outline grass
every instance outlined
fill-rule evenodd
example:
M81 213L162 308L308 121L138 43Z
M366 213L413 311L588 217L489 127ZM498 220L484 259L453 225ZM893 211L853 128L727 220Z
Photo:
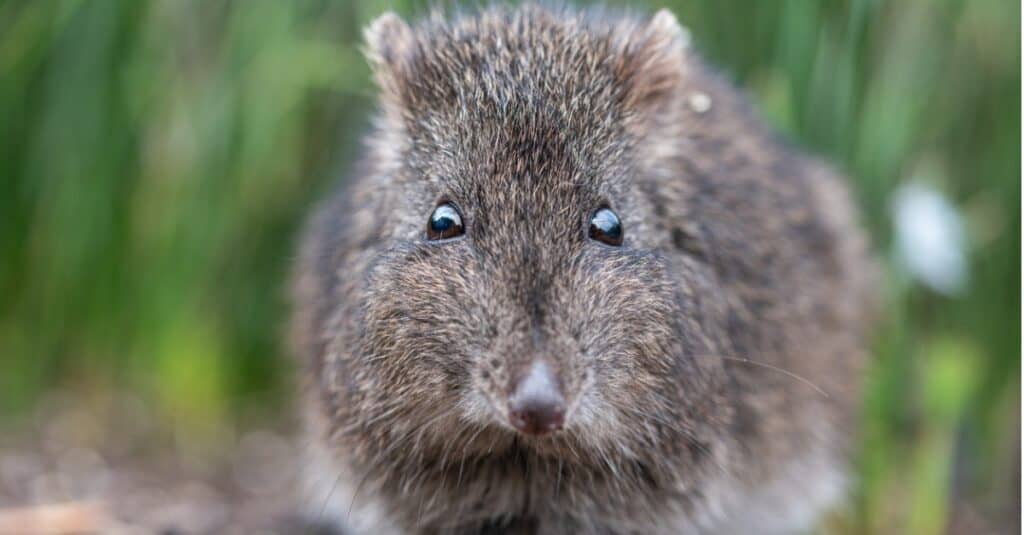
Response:
M292 258L295 232L309 206L352 161L373 102L368 70L359 52L360 27L386 9L422 14L422 3L396 1L252 0L246 3L160 0L8 0L0 9L0 427L31 424L34 407L56 388L97 404L119 390L135 392L157 408L162 424L190 433L213 428L249 410L278 406L288 397L290 364L280 343L286 314L282 285ZM942 530L954 492L986 501L1019 490L1020 354L1020 4L1009 0L808 1L681 0L664 3L693 31L698 48L750 94L768 120L802 145L829 158L849 174L867 225L886 264L886 318L878 333L865 401L865 434L854 514L836 529L847 532L936 533ZM908 182L923 184L947 198L965 221L968 282L963 292L948 296L930 289L899 263L894 240L893 192Z

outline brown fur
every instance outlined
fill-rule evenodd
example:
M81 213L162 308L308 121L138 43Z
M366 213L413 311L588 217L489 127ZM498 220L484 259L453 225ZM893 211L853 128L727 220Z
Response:
M751 524L782 531L797 529L807 516L761 525L755 503L818 504L826 471L840 473L857 394L871 290L871 265L843 186L830 170L771 137L735 91L711 73L688 47L688 35L666 11L649 20L528 6L487 9L447 21L437 15L412 27L388 13L367 30L368 51L381 92L381 107L359 172L344 191L321 205L307 232L296 279L295 346L307 365L310 432L319 456L312 478L322 481L309 504L352 530L436 533L660 533L741 531ZM508 425L505 407L511 380L537 356L551 360L564 386L568 410L565 430L543 437L521 437ZM466 224L466 236L445 242L426 242L423 231L431 211L442 199L457 204ZM587 240L588 217L605 202L622 218L626 238L620 249Z

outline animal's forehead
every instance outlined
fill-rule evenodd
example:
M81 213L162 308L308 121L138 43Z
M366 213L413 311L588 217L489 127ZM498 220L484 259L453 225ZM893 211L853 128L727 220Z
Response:
M466 114L483 114L504 117L514 115L526 120L540 118L565 123L587 123L595 114L606 116L616 112L623 89L615 74L617 61L621 61L622 31L594 19L548 11L538 8L522 8L514 10L497 9L449 22L430 20L417 27L404 82L405 101L413 111L447 109Z
M504 204L506 195L514 195L516 200L533 202L539 199L560 203L575 199L610 195L625 174L629 142L619 127L597 125L587 128L570 123L556 111L542 109L512 108L499 117L486 109L469 110L460 116L448 116L422 122L414 131L411 141L414 156L409 163L419 164L418 175L435 179L447 190L473 190L472 197L485 204Z
M594 203L595 199L614 198L623 185L632 138L625 128L628 111L622 100L627 89L622 66L636 23L621 18L612 24L591 15L527 6L516 8L496 8L458 19L427 19L414 27L411 47L404 48L404 62L399 65L399 90L412 151L419 176L428 176L440 183L439 191L478 190L462 194L486 204L516 203L541 204Z

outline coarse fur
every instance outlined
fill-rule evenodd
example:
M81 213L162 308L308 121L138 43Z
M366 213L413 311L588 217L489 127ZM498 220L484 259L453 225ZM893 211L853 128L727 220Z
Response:
M830 169L774 138L732 87L710 72L690 47L689 35L666 10L649 18L533 5L488 8L447 18L438 13L412 26L390 13L382 16L367 29L367 52L381 91L380 107L358 172L342 191L322 204L308 226L295 279L294 346L305 363L312 515L324 516L346 533L700 533L791 532L805 528L844 491L844 459L851 436L873 291L872 264L844 186ZM519 435L508 422L507 402L513 380L537 357L551 363L564 390L568 409L563 430L541 437ZM441 201L457 205L466 224L464 237L428 242L424 226ZM617 248L588 239L588 222L596 209L611 207L623 221L626 242Z

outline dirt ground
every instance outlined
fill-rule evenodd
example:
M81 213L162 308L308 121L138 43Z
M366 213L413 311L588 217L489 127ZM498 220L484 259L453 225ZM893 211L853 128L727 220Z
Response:
M154 427L154 418L140 401L130 398L115 400L110 414L98 414L67 397L56 395L40 408L30 422L0 435L0 535L95 533L112 534L229 534L318 532L299 521L296 512L304 509L297 503L300 443L286 422L223 431L196 441Z

